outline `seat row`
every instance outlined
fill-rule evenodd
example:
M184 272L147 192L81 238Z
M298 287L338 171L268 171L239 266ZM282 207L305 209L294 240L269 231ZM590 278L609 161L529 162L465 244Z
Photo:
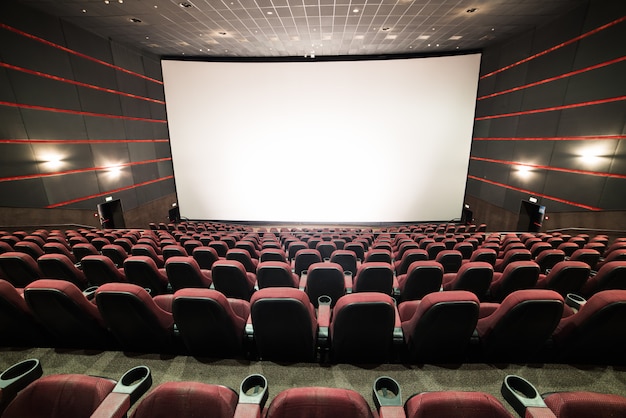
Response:
M512 418L512 415L494 395L485 392L467 391L416 392L403 403L401 385L390 377L379 377L374 381L371 392L375 410L371 408L362 394L350 389L322 387L297 387L284 390L277 394L266 407L269 396L269 383L263 375L253 374L243 379L238 392L225 386L195 382L164 382L148 392L152 384L151 370L145 366L137 366L126 372L117 383L114 379L78 374L59 374L42 377L43 371L38 359L29 359L16 364L0 374L0 394L3 402L0 406L0 416L4 418L44 416L49 418L76 417L111 418L125 416L133 408L130 418L155 418L177 416L203 416L209 413L214 418L295 418L340 416L346 418L419 418L423 417ZM521 418L586 418L592 416L613 417L626 416L626 398L620 395L580 391L572 392L549 392L541 396L532 383L519 376L507 375L502 384L500 393Z
M200 357L234 357L296 362L377 363L407 361L414 363L434 363L543 361L554 362L624 364L623 346L626 342L626 331L622 325L626 317L626 290L613 290L596 293L578 311L569 307L563 297L554 291L534 289L513 292L501 303L481 303L473 293L465 291L432 292L420 300L403 302L398 307L389 295L376 292L353 293L340 297L333 306L329 297L320 296L317 310L305 292L294 288L270 287L255 292L250 301L226 297L216 290L187 288L170 295L150 296L142 287L125 283L111 283L98 287L91 300L70 282L43 279L33 282L22 291L13 287L7 281L0 281L1 345L6 346L46 346L99 349L121 349L136 352L188 353ZM572 306L578 299L570 295L567 299Z

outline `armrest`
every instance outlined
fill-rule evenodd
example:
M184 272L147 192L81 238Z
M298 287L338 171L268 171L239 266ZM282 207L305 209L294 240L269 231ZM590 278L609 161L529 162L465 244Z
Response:
M351 271L344 271L344 283L346 291L346 294L349 294L353 292L353 276Z
M329 330L331 314L331 297L323 295L318 298L318 311L317 315L318 329L318 344L321 348L325 348L329 346Z
M393 341L394 345L400 345L404 344L404 339L400 316L397 307L398 306L394 307L395 315L395 321L393 333Z
M150 369L146 366L138 366L127 371L116 385L113 390L104 400L91 416L93 418L124 418L132 405L135 402L150 388L152 381Z
M406 416L403 406L400 386L393 378L384 376L375 380L373 387L373 400L380 418L403 418Z
M555 418L555 415L548 409L539 393L531 383L521 377L514 375L507 375L504 380L501 387L501 393L504 398L521 417L530 418Z
M247 321L244 329L245 339L250 343L252 343L254 339L254 330L253 328L251 315L248 315Z
M307 283L307 276L308 276L306 271L305 271L303 272L302 273L300 277L299 286L299 288L300 290L305 291Z
M393 280L392 296L395 298L399 297L401 293L401 288L400 290L398 279L397 281L397 276L394 275Z
M266 378L259 374L254 374L246 377L242 382L240 386L239 401L234 414L234 418L260 418L265 404L268 398L268 384Z
M479 317L477 318L481 319L489 316L495 312L500 305L499 303L495 303L487 302L485 303L480 303L479 310Z
M89 300L91 300L94 298L96 290L98 289L98 286L92 286L82 291L83 295Z
M13 365L0 374L0 407L6 406L17 394L21 390L37 379L42 376L43 372L40 361L37 359L28 359ZM0 412L2 412L1 407Z

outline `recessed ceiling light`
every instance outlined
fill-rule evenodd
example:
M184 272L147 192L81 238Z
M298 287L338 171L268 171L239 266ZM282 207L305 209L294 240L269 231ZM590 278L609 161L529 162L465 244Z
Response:
M360 9L356 8L355 8L351 11L354 13L359 13L360 11Z
M108 0L104 0L105 5L106 4L109 4L111 2Z
M397 38L397 35L388 35L384 38L386 39L393 40Z
M82 9L81 12L83 13L87 13L87 10L86 9Z
M430 35L420 35L422 36L418 36L418 39L422 40L426 40L430 38Z
M477 11L479 9L475 8L470 8L465 11L468 13L473 13Z
M267 14L268 15L273 15L273 12L272 11L268 11Z
M458 40L462 38L462 36L460 35L456 35L452 36L448 39L451 40Z
M118 3L122 4L124 1L125 0L118 0Z

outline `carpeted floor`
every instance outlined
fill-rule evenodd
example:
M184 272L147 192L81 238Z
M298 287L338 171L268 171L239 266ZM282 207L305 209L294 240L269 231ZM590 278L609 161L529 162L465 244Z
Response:
M579 367L556 364L530 365L511 364L507 365L469 364L444 366L438 365L416 365L386 364L368 367L344 364L324 365L313 363L277 364L273 362L224 359L214 360L182 356L162 356L154 354L137 354L117 352L94 352L34 348L21 350L0 350L0 371L12 364L30 358L38 358L41 362L45 375L64 373L86 374L109 377L117 380L127 370L138 365L147 365L152 371L153 387L167 381L195 381L225 385L238 391L241 380L250 374L262 374L267 378L269 386L269 402L281 391L293 387L315 386L336 387L352 389L362 394L373 408L372 386L376 377L389 376L398 381L402 389L402 395L404 402L412 394L423 391L458 390L487 392L497 397L513 413L500 394L500 387L505 376L511 374L519 375L534 384L540 393L556 391L583 390L618 394L626 397L626 368L602 367Z

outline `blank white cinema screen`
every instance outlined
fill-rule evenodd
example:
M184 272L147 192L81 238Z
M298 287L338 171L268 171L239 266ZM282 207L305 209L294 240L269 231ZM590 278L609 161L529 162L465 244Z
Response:
M480 53L456 56L383 60L281 62L208 62L164 60L162 65L176 187L181 215L190 219L237 221L302 222L392 222L445 221L461 217L472 134L480 60Z

